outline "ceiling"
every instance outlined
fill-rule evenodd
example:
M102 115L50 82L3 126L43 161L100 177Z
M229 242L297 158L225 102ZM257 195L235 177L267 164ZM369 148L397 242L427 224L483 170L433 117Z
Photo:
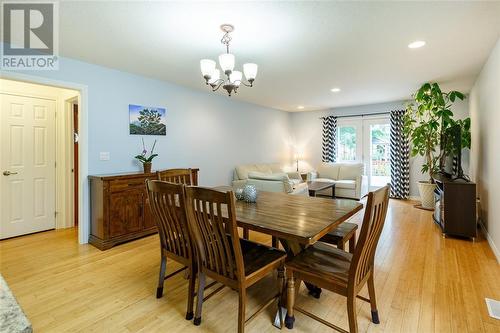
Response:
M269 107L289 111L299 111L296 106L303 105L305 111L352 105L366 104L406 99L421 83L432 80L443 84L445 89L457 89L468 92L500 35L500 2L239 2L60 2L60 54L64 56L176 83L191 88L207 90L199 68L199 60L203 58L215 58L225 50L220 41L222 34L218 27L223 23L235 24L231 49L236 57L236 66L241 69L243 62L255 62L260 66L254 88L242 88L234 98ZM409 49L406 45L415 40L425 40L427 45L419 49ZM334 87L342 88L340 93L333 93L329 90Z

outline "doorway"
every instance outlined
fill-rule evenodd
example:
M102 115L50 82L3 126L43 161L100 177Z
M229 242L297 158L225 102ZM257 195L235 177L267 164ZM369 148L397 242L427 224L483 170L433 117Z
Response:
M74 202L67 199L72 189L71 179L72 153L73 147L69 143L68 137L72 132L71 120L72 115L66 107L68 99L79 100L79 91L10 80L1 79L0 100L1 111L0 120L0 135L1 139L0 152L0 188L0 239L4 239L47 230L71 227L74 225L74 218L71 214Z
M343 118L338 120L337 137L337 162L360 162L364 164L366 176L367 176L369 189L372 190L385 185L390 182L390 120L388 116L367 117Z

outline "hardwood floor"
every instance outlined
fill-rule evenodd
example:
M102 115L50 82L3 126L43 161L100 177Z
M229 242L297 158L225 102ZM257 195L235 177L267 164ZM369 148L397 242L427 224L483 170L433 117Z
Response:
M7 240L0 242L0 270L32 323L35 332L55 332L70 331L93 332L235 332L237 327L237 293L225 289L207 301L203 309L203 321L199 328L184 319L187 281L180 275L166 281L163 299L155 299L158 269L160 257L158 239L155 235L124 244L103 252L89 245L77 245L76 231L72 228L60 231L53 231ZM431 213L413 208L411 203L391 200L387 222L380 241L376 256L375 282L381 323L377 325L370 323L370 305L358 300L358 324L361 332L500 332L500 321L488 316L484 298L500 299L500 267L486 241L481 237L475 242L451 238L442 238L439 230L431 221ZM345 301L343 297L324 291L320 300L309 297L302 286L297 304L344 328L348 328ZM250 289L248 313L252 313L268 295L268 289L276 284L271 277ZM274 308L270 308L247 325L247 332L279 332L270 323ZM331 332L329 328L297 312L294 332ZM270 243L270 237L253 233L250 238ZM350 220L359 223L362 216L360 212ZM180 267L171 261L167 272Z

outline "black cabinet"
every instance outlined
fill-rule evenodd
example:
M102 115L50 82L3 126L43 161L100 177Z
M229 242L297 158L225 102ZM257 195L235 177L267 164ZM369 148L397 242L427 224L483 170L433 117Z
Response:
M472 182L468 182L462 179L454 180L440 175L433 177L437 185L435 192L435 210L433 216L434 220L441 228L444 235L450 235L473 238L477 236L476 199L476 184Z

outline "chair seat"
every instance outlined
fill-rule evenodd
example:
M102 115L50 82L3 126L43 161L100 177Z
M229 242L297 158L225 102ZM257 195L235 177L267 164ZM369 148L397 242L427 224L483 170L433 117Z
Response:
M257 271L273 263L278 262L286 258L286 253L283 251L244 239L240 239L240 243L242 252L245 270L245 275L248 276Z
M331 231L326 235L319 240L327 243L336 244L340 241L344 242L353 236L357 229L358 229L358 225L354 223L344 222Z
M290 269L304 273L336 281L343 285L347 285L348 279L348 275L352 258L352 254L320 242L317 242L306 249L301 253L285 264L286 269Z

